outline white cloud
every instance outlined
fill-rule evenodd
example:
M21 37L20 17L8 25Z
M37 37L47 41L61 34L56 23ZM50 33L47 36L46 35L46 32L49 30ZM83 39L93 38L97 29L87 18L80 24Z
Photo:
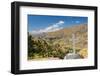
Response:
M62 20L57 23L59 24L64 24L64 20L63 22Z
M51 32L59 30L63 28L63 27L60 26L65 23L63 22L65 21L60 20L60 21L50 26L43 29L38 30L34 30L30 33L35 34L39 34L45 32Z
M76 23L80 23L80 21L75 21Z

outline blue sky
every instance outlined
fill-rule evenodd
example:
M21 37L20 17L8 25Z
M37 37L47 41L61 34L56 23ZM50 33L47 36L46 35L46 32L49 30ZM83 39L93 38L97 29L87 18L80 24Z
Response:
M87 17L83 17L71 16L57 16L43 15L28 15L28 31L31 32L35 33L36 32L49 32L58 30L64 28L77 25L79 24L83 24L88 23L88 18Z

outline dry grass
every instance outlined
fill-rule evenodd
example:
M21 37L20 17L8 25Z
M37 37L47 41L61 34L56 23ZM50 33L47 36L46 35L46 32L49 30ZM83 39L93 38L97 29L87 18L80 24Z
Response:
M80 56L82 56L82 58L87 58L88 54L88 52L86 48L83 49L79 51Z

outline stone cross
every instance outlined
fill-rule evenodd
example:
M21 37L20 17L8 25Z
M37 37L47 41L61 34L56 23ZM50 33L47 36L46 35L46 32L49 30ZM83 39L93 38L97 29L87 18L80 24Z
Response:
M72 39L69 40L72 41L73 53L73 54L77 53L75 51L75 44L76 44L78 40L79 39L75 37L75 34L72 34Z

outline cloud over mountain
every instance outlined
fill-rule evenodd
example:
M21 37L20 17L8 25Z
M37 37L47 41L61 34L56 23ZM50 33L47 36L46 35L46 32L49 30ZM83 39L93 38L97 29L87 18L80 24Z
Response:
M63 22L65 21L61 20L56 23L47 27L43 29L38 30L34 30L30 33L33 34L38 34L43 33L56 31L64 28L60 25L63 25L65 23Z

